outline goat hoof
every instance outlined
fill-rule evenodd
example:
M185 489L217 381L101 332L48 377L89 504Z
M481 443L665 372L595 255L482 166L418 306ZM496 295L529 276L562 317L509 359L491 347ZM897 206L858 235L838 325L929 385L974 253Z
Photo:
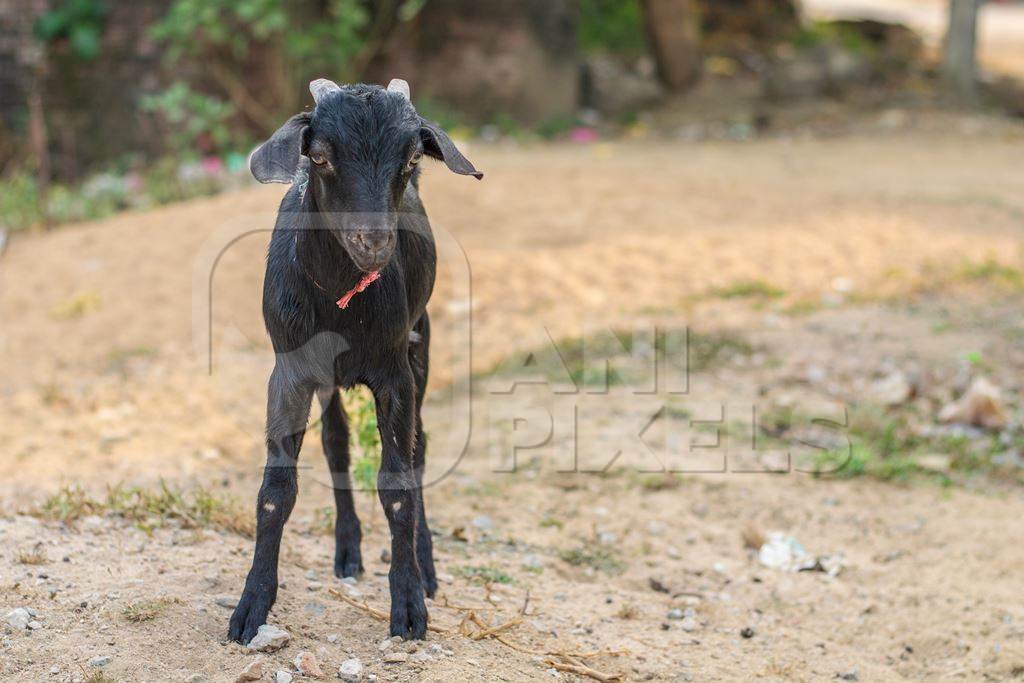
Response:
M364 573L364 568L357 554L355 560L343 559L335 561L334 573L337 578L342 578L357 577Z
M427 629L428 615L424 598L424 590L417 576L397 581L393 577L391 581L391 601L390 636L399 636L406 640L421 640L425 638Z
M257 633L260 626L266 623L267 616L273 603L271 592L256 593L246 590L240 599L230 620L228 636L230 640L247 645Z

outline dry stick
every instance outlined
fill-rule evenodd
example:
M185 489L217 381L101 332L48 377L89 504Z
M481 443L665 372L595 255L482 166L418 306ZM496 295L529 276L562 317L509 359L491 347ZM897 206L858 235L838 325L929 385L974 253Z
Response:
M479 640L483 638L492 636L507 629L522 623L522 619L520 617L516 617L497 626L496 626L482 630L471 636L472 640Z
M580 663L571 664L560 662L548 658L545 662L557 670L582 676L586 676L602 682L609 682L621 680L621 675L617 674L608 674L594 669Z
M525 616L529 604L530 598L530 590L528 587L526 590L524 601L519 613L523 616Z
M615 674L606 674L588 667L577 660L605 654L610 655L624 654L617 651L599 651L582 653L538 650L523 647L506 640L498 634L502 631L521 623L521 618L517 617L510 621L495 627L489 627L471 610L455 629L461 634L474 640L490 638L514 650L535 656L560 657L568 660L574 664L565 664L549 661L554 668L579 675L584 675L605 682L620 680L621 677ZM358 601L332 588L328 588L329 593L349 604L366 612L378 620L389 621L389 615L368 605L367 603ZM469 633L466 627L470 621L483 629L475 634ZM450 633L451 630L428 624L428 629L440 633Z
M390 621L389 615L382 611L374 608L364 602L360 602L332 588L328 592L345 602L366 612L375 618L381 621ZM448 633L450 630L428 623L427 629L439 633Z

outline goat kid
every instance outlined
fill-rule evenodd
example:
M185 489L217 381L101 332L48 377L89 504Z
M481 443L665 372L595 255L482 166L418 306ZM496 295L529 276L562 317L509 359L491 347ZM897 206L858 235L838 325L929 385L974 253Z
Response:
M437 125L420 117L411 102L407 83L396 79L386 88L362 84L343 87L321 78L309 85L316 104L312 111L293 116L249 157L250 170L259 182L292 184L281 204L269 248L262 309L277 359L268 384L267 461L257 503L257 530L253 563L229 627L229 638L247 644L264 623L277 595L279 552L283 529L297 496L297 461L315 393L322 411L322 440L333 482L336 510L334 572L341 578L362 572L360 523L355 513L349 473L348 426L338 389L365 384L374 396L382 450L377 489L392 535L390 634L418 640L425 636L428 617L423 594L432 597L436 589L431 537L423 507L422 484L426 445L420 413L427 381L430 328L426 307L434 286L436 259L434 242L418 190L419 162L424 155L443 161L454 173L483 177Z

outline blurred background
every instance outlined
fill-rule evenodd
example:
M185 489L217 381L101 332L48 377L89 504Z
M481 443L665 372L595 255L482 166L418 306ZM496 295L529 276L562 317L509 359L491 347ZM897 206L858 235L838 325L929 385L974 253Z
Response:
M264 680L277 670L296 675L295 654L310 652L330 678L345 661L358 658L364 680L577 680L1009 680L1024 672L1024 610L1019 599L1024 533L1024 247L1024 3L1007 0L136 0L0 0L0 540L0 673L13 680L236 680L254 655L220 642L251 557L255 492L262 473L266 379L274 361L259 310L266 246L283 187L258 185L244 168L247 153L291 115L311 106L309 80L410 82L416 108L442 124L487 177L479 184L427 163L421 186L444 256L430 310L434 334L426 417L431 487L425 492L443 590L432 606L431 644L385 663L384 624L330 590L387 611L388 531L372 488L379 446L372 403L362 391L347 396L366 575L347 588L332 577L333 502L315 418L304 443L300 497L281 551L282 590L271 620L292 632L292 645L263 659ZM670 361L671 339L686 346L687 392L645 391L653 363Z

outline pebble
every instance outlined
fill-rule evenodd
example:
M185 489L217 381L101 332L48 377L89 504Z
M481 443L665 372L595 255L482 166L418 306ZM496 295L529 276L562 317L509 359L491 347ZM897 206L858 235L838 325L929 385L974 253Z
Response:
M252 651L257 651L272 652L280 649L287 645L291 637L288 632L276 626L265 624L260 626L256 636L250 642L247 647Z
M749 639L754 637L755 633L754 629L750 626L743 628L740 632L741 637L745 639Z
M338 668L338 678L344 681L349 681L349 683L354 683L362 677L363 673L363 663L354 657L351 659L346 659Z
M680 620L684 619L684 613L682 609L678 608L672 608L667 614L667 618L671 620Z
M495 528L495 523L491 517L484 515L473 517L472 525L477 528L483 530L491 530Z
M409 659L411 662L422 663L426 662L433 661L434 657L427 653L422 651L419 651L412 654Z
M527 554L522 559L522 566L528 569L535 570L543 568L543 561L537 555L531 554Z
M274 683L292 683L294 677L290 672L283 670L277 670L274 675Z
M390 564L391 560L391 551L387 548L381 549L380 558L381 563L386 564Z
M696 620L692 617L686 617L682 619L682 620L680 625L681 629L687 632L691 632L697 629L697 624Z
M858 681L859 679L858 669L854 668L847 671L836 674L836 677L842 680L849 681Z
M255 659L249 663L246 667L238 676L235 683L243 683L247 681L258 681L263 675L263 661L260 659Z
M238 602L237 598L232 596L217 596L214 601L217 606L228 609L233 609L237 606Z
M440 644L436 643L430 643L427 647L427 652L434 656L440 656L444 653L444 649Z
M293 663L297 671L302 675L311 678L315 678L319 679L324 677L324 673L312 652L304 651L298 654Z
M309 581L306 588L310 591L317 591L322 590L323 584L317 581Z
M7 624L16 629L23 630L29 627L29 624L32 620L32 616L28 609L24 608L17 608L6 613L5 620Z
M112 661L112 657L108 655L98 655L91 658L88 662L89 666L98 668L106 665Z
M383 661L386 663L403 663L409 660L409 654L401 651L396 651L394 652L388 652L384 657Z
M36 620L31 620L27 625L28 628L32 630L37 630L42 628L42 624Z
M326 636L326 640L330 643L332 643L332 644L337 642L339 638L337 634L330 634Z

